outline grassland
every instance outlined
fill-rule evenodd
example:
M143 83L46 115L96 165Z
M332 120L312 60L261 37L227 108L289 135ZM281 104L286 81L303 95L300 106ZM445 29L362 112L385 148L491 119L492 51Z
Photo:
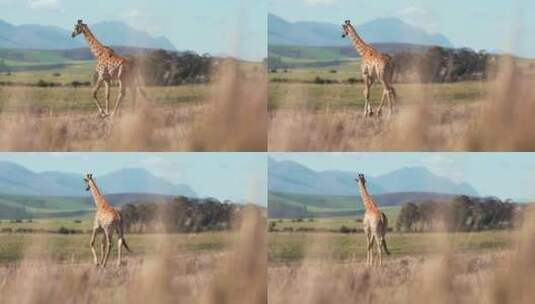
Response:
M89 235L21 234L0 234L0 298L3 303L42 303L46 302L61 303L146 303L147 299L157 303L197 303L201 304L238 303L267 304L265 225L259 211L250 209L245 215L238 231L220 233L184 234L153 234L141 235L127 234L126 239L133 253L126 253L121 267L115 266L114 245L107 268L96 268L92 263L91 252L88 245Z
M146 97L138 96L135 106L128 92L115 119L99 119L89 86L72 87L72 81L91 82L94 61L62 61L57 68L46 69L46 65L54 64L62 58L43 57L21 62L36 66L34 70L0 73L0 82L7 82L12 84L0 87L0 128L6 131L0 134L0 145L3 150L30 151L132 151L191 151L244 150L251 151L266 150L266 129L267 119L266 106L265 69L258 63L228 61L220 62L210 84L188 85L169 87L145 87ZM55 87L43 87L35 86L40 80L61 84ZM111 91L110 107L114 106L118 90L114 86ZM99 93L99 99L104 105L104 88ZM39 56L32 53L27 56Z
M0 263L11 263L15 262L44 259L50 259L56 262L76 261L81 262L92 263L92 258L89 243L90 234L76 234L72 235L56 234L42 234L9 233L0 235ZM207 252L221 251L230 245L230 240L235 237L232 233L226 232L219 233L183 234L162 235L154 234L128 234L126 238L129 246L134 253L132 256L136 256L153 255L157 253L154 248L162 238L166 239L171 247L170 250L174 252L180 252L188 254L199 254ZM111 260L116 253L117 252L111 252ZM59 225L62 221L55 221L54 224ZM88 228L85 223L79 225ZM69 223L64 224L73 227Z
M332 259L342 261L347 261L355 259L359 261L365 261L366 255L366 239L363 233L348 234L330 233L278 233L269 233L269 258L273 263L298 261L304 259ZM408 233L404 234L396 233L388 233L386 237L389 249L393 257L416 255L426 255L440 253L443 248L438 243L447 241L456 251L467 252L482 252L497 249L506 249L510 244L511 232L501 231L488 231L486 232L462 233ZM346 224L351 224L347 220Z
M362 109L364 104L363 83L346 83L351 79L357 81L362 79L359 59L339 65L320 68L300 68L284 70L269 73L270 85L268 99L269 110L288 109L307 109L320 112L340 110L357 110ZM422 91L426 91L426 98L424 102L452 106L473 103L487 98L488 92L487 82L477 81L466 81L455 83L427 84L396 84L399 105L412 105L422 102L414 98ZM382 88L380 84L375 84L371 91L371 99L376 105L381 98ZM328 82L335 82L328 84L316 84L317 79Z

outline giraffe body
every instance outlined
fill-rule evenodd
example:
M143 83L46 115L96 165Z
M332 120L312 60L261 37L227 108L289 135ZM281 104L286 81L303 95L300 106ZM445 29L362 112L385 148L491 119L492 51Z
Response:
M393 105L396 101L396 91L392 84L394 68L391 56L379 52L373 47L365 42L359 35L348 19L342 26L343 30L343 37L349 37L355 50L361 55L361 70L364 86L364 94L365 100L364 113L364 117L373 116L373 110L370 101L370 90L372 86L376 81L380 81L383 86L383 92L380 104L378 110L378 115L382 115L382 108L386 99L389 105L389 116L393 113Z
M80 34L83 34L87 43L97 62L95 68L97 75L97 80L93 89L93 98L97 107L100 117L114 116L117 111L121 102L125 96L127 88L131 88L134 107L138 91L143 95L145 95L143 91L136 85L135 66L133 61L125 57L119 55L111 48L104 45L96 38L87 25L82 22L83 21L79 19L72 34L73 38ZM112 80L118 80L119 91L115 105L112 112L110 114L110 88ZM104 83L105 89L105 108L103 108L97 96L99 91Z
M100 191L98 187L93 179L91 174L87 174L84 180L87 186L86 190L91 192L93 198L96 206L96 211L90 245L94 260L95 265L104 267L106 266L109 254L112 247L112 242L114 230L118 235L118 253L117 266L121 266L121 250L123 246L130 252L130 250L124 238L123 223L121 215L119 211L110 206L110 205ZM95 248L95 242L97 234L103 232L103 237L101 245L101 257L100 262L97 256Z
M374 245L376 249L378 257L378 265L382 265L383 250L386 254L390 254L388 250L385 238L388 226L388 220L386 216L378 207L376 202L369 194L366 187L366 181L364 175L359 174L357 181L362 200L365 208L365 212L363 222L364 229L367 239L367 265L374 265Z

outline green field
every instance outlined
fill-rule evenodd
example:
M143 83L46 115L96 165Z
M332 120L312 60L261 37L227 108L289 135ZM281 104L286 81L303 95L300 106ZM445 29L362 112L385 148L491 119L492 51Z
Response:
M360 209L356 209L352 211L342 212L349 214L355 214L352 216L337 216L321 218L306 217L295 219L270 219L269 221L277 230L282 231L290 229L294 231L298 231L301 229L311 229L320 230L339 231L342 226L344 226L349 229L355 229L359 230L362 229L362 219L364 211ZM390 206L386 207L381 207L381 211L388 217L389 223L389 227L393 228L397 220L401 207L399 206Z
M336 217L348 218L361 217L363 213L363 206L360 198L356 196L313 195L278 192L268 192L268 200L272 211L276 209L293 208L302 210L301 215L295 217L308 218L327 217L331 218ZM401 207L399 206L382 206L381 208L394 222Z
M342 109L362 109L364 102L364 97L363 93L364 85L360 83L346 83L350 79L361 80L360 63L356 61L337 66L318 68L300 68L274 72L269 72L270 83L268 101L270 110L303 108L315 110ZM465 82L449 83L417 84L411 83L406 84L402 83L395 84L399 104L413 104L419 102L431 102L451 105L477 102L486 98L488 93L488 84L483 81L463 81ZM370 97L375 107L379 103L383 89L377 82L372 88ZM323 81L333 81L336 83L324 84L315 83L317 78Z
M366 259L366 241L364 233L348 234L322 233L269 233L269 259L273 262L288 262L300 260L304 258L319 259L330 259L345 260L354 258L359 259ZM386 239L392 256L421 255L441 253L448 249L452 249L462 252L480 252L497 249L505 249L511 242L511 231L487 231L485 232L463 233L387 233Z
M55 234L4 234L0 233L0 264L5 263L16 262L25 259L52 259L58 261L68 261L73 260L78 262L83 261L92 262L91 253L89 246L90 234L65 235ZM126 239L130 248L134 253L129 255L140 256L145 255L156 254L157 245L163 240L170 246L172 251L186 253L197 253L219 251L225 248L229 245L234 234L229 232L220 232L218 233L186 234L170 234L166 235L154 234L130 234L126 235ZM115 243L113 249L110 255L110 261L113 260L116 253L116 245Z

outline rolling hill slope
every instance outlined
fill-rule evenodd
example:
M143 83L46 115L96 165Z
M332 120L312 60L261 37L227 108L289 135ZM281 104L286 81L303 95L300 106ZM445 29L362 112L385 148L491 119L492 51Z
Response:
M355 216L363 213L363 205L360 197L354 196L321 195L307 194L301 194L270 191L268 197L268 214L270 218L288 218L321 217ZM399 193L387 193L374 195L374 197L381 208L400 208L404 203L417 201L430 200L444 201L452 199L456 195L450 194L423 192L403 192Z

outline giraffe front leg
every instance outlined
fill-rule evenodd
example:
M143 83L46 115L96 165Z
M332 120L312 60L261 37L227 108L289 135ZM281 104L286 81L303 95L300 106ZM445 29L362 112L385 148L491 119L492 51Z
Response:
M385 99L387 98L388 92L385 88L383 91L383 92L382 96L377 113L379 117L380 116L382 115L382 109L384 105Z
M95 266L99 266L98 258L96 252L95 247L94 247L97 230L97 229L94 228L92 234L90 242L90 247L93 255L94 261Z
M108 229L106 229L104 230L105 236L105 240L106 244L105 249L105 253L104 258L102 263L102 267L106 267L107 262L112 245L112 231Z
M380 237L378 238L377 239L377 243L376 241L378 256L378 266L382 266L382 238Z
M95 86L93 89L92 93L94 101L97 107L99 116L104 118L105 114L98 99L98 92L103 82L104 81L102 77L99 77Z
M104 259L105 254L106 242L105 236L103 236L101 240L100 253L100 265L103 265Z
M368 77L366 76L364 76L364 85L365 85L363 93L365 98L364 109L363 117L367 117L369 113L371 116L371 110L369 102L370 92L370 81Z
M110 91L110 82L109 80L105 80L105 107L106 107L105 111L105 115L108 116L109 116L110 112L109 111Z

